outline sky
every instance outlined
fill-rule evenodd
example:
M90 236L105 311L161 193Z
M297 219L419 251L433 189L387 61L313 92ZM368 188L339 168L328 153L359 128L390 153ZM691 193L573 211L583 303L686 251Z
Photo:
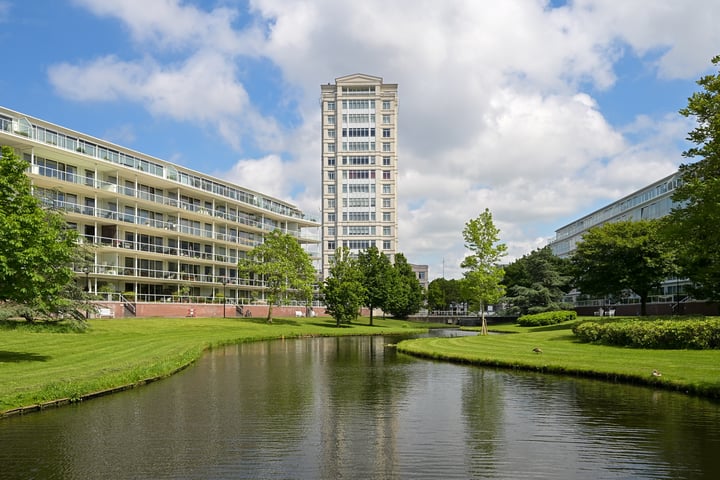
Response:
M399 249L411 263L429 265L429 278L461 278L460 263L467 253L461 234L466 223L488 208L508 250L507 263L546 245L560 227L677 170L694 121L677 113L698 88L696 80L712 71L711 57L720 53L720 3L716 0L360 0L0 0L0 42L3 46L0 105L161 158L295 204L311 217L319 220L321 204L320 85L353 73L370 74L399 85Z

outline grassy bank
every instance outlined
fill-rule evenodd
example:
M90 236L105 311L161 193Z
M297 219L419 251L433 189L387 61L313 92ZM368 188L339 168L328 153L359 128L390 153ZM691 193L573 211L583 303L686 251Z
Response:
M567 322L562 324L544 327L524 328L514 326L494 327L508 335L497 335L445 338L427 338L404 341L398 345L398 351L422 357L497 367L514 368L581 376L656 386L714 398L720 398L720 350L658 350L636 349L587 344L578 342L570 330L574 322ZM659 371L662 376L653 376L653 370ZM536 347L541 349L542 353L533 352Z
M192 363L207 349L223 345L284 337L393 334L425 331L431 325L405 321L374 319L374 326L368 326L366 318L357 324L336 328L334 320L326 318L275 319L273 324L266 324L264 320L248 319L187 318L183 319L135 319L91 320L89 329L82 333L60 333L19 324L14 328L0 327L0 416L19 408L61 402L76 401L88 395L167 376Z

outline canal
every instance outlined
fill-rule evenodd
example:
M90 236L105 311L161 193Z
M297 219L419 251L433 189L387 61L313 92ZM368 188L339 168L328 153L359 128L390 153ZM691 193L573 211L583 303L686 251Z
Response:
M720 404L667 391L573 378L482 368L421 360L397 353L392 346L399 338L379 337L289 339L238 345L210 352L196 364L175 376L144 387L76 405L1 420L0 425L0 478L5 479L457 479L687 479L720 478Z

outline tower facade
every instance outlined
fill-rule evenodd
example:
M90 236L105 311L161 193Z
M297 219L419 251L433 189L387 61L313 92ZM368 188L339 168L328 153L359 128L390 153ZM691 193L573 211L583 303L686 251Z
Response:
M337 248L347 247L355 254L374 245L392 261L396 252L398 235L397 183L398 165L398 85L383 83L383 78L364 74L355 74L337 78L334 84L321 85L322 142L322 277L326 279Z

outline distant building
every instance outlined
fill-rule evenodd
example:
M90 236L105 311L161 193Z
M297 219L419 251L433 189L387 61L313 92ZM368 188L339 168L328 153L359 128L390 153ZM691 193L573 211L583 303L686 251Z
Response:
M677 205L670 199L678 184L680 175L676 172L606 206L556 230L556 236L548 244L555 255L561 257L570 257L583 236L590 228L607 223L622 221L660 218L668 214Z
M673 208L679 206L671 198L680 181L680 173L678 171L632 193L556 230L556 236L548 244L555 255L566 258L571 257L582 237L590 228L612 222L662 218L669 214ZM674 277L664 281L656 295L652 296L648 305L648 313L668 314L698 312L703 311L700 302L696 302L684 293L684 286L688 284L688 280ZM601 307L605 313L609 310L608 302L612 303L612 310L619 314L637 314L639 310L639 298L631 294L618 298L591 298L574 290L564 300L574 304L580 313L599 312Z
M327 278L332 259L337 248L346 247L355 254L374 245L393 262L396 251L398 235L397 194L398 154L398 85L384 83L382 78L363 74L355 74L337 78L334 84L321 85L322 193L322 277Z
M429 284L428 275L429 269L428 265L422 265L410 264L411 267L424 291L427 292Z
M264 285L260 279L248 278L238 272L237 263L249 250L262 243L265 234L276 229L293 236L303 245L316 244L317 240L307 234L307 229L315 229L320 225L290 203L190 169L51 123L0 107L0 144L12 147L19 156L27 162L33 193L43 204L60 212L85 243L93 246L89 265L76 265L77 280L90 292L114 292L134 304L138 302L174 302L180 293L187 300L210 302L225 298L235 304L249 304L254 298L264 299Z

